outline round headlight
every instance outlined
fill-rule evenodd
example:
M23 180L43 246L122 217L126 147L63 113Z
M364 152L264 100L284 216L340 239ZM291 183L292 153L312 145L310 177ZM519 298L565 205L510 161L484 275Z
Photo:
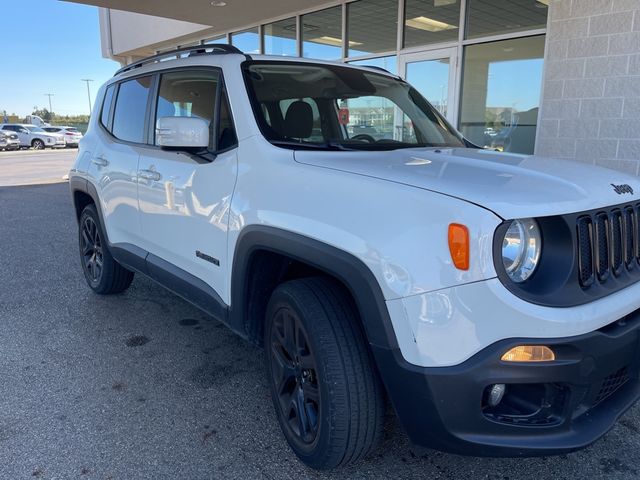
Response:
M532 275L538 265L542 246L540 231L536 221L532 219L522 219L518 220L513 220L506 232L502 244L502 252L503 264L506 272L513 282L520 283L524 281Z

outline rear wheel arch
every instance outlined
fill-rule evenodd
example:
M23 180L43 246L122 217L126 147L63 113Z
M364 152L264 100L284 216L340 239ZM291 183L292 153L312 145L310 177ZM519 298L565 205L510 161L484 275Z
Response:
M92 204L95 206L101 227L105 237L108 243L108 238L107 231L101 206L99 199L98 193L95 187L92 183L85 179L77 177L71 177L69 181L71 193L77 221L79 221L83 210L87 205Z
M322 275L334 278L345 288L354 300L362 329L368 343L385 348L397 349L398 345L380 285L371 270L359 259L349 253L317 240L292 232L268 226L247 226L239 235L235 249L231 282L231 321L237 329L243 331L252 342L260 344L262 340L265 312L271 294L280 283L297 278Z

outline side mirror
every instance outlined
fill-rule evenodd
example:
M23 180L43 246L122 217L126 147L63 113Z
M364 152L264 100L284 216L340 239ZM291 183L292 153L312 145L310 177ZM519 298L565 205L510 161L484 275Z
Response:
M156 142L158 146L176 149L185 148L183 149L206 148L209 144L209 122L200 118L188 117L160 117L156 123Z

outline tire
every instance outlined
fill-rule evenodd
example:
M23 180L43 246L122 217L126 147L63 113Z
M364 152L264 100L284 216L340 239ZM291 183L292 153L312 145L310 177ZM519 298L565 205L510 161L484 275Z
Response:
M44 150L45 148L45 144L43 140L39 139L34 139L31 143L31 147L35 150Z
M355 307L351 299L340 285L330 278L314 277L290 281L282 284L273 292L267 308L264 340L268 381L277 417L287 442L302 462L315 469L323 470L350 464L369 454L379 444L384 424L384 401L383 390L359 324Z
M95 292L99 294L114 294L122 292L129 287L134 277L134 273L126 269L113 258L108 248L104 233L102 230L96 208L93 204L89 204L83 209L79 223L79 251L83 272L88 285Z

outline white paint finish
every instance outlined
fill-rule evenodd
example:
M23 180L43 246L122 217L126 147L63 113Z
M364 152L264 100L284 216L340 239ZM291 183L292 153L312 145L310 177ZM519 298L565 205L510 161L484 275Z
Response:
M240 227L253 224L269 225L311 237L350 253L364 262L377 278L387 299L402 297L454 285L482 280L495 276L491 250L494 229L502 221L490 211L461 200L367 175L350 174L343 171L294 161L292 151L275 147L258 135L242 142L239 152L241 165L233 201L229 243L231 258ZM451 222L469 225L471 240L471 264L469 272L458 270L452 264L448 244L448 226ZM394 152L328 152L337 163L374 162L378 155L389 156Z
M96 186L99 193L102 211L104 215L107 235L111 243L126 243L139 244L142 238L140 227L137 197L137 178L138 162L142 147L123 144L107 140L97 144L93 152L88 172L90 180Z
M196 276L212 287L229 304L226 279L230 271L227 259L227 227L229 215L229 207L237 173L236 150L218 155L213 162L198 162L198 159L183 153L164 151L158 148L146 148L140 157L138 185L142 237L138 246ZM197 257L196 250L220 260L219 267ZM156 172L157 179L142 178L141 172Z
M553 338L574 336L590 332L614 322L640 307L640 284L636 284L606 297L580 306L565 308L554 308L535 305L518 298L511 293L496 278L485 281L455 287L387 302L394 327L403 356L410 363L423 366L447 366L459 364L484 348L502 339L522 337L531 338Z
M484 150L466 149L424 149L405 149L387 152L348 152L343 155L324 152L296 152L296 160L300 162L370 176L441 193L469 201L489 209L506 219L536 216L545 216L593 209L626 201L634 201L640 198L640 181L635 177L619 172L577 162ZM635 194L622 197L613 190L612 184L626 183L632 186ZM416 158L428 160L420 165L412 162Z

